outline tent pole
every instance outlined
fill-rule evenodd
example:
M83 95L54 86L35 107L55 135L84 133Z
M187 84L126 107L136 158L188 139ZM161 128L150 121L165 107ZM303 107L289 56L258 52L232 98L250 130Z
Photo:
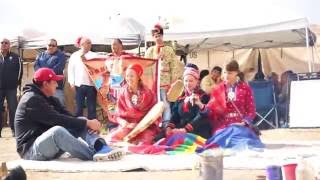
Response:
M207 68L210 69L210 50L208 50L207 53Z
M232 60L235 60L235 50L233 48L232 55Z
M147 48L147 39L145 35L144 46L145 46L144 49L145 51L144 52L146 56Z
M140 49L142 41L140 37L140 36L139 34L139 39L138 52L138 56L141 57L141 54Z
M314 55L314 47L311 48L312 55L311 53L312 57L312 61L313 65L312 68L313 66L313 71L315 71L314 64L315 66Z
M309 73L310 72L314 71L313 70L311 63L311 60L309 48L309 35L308 26L305 27L306 41L307 55Z

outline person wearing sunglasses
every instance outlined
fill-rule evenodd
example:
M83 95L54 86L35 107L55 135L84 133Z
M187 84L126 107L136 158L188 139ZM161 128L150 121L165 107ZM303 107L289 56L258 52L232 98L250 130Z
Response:
M63 75L63 74L65 67L66 62L66 58L64 53L58 49L57 42L57 40L53 39L49 39L47 42L47 49L45 52L41 52L37 57L34 65L34 69L35 71L39 69L40 68L44 68L44 67L52 69L57 75ZM54 96L57 97L62 105L65 105L64 96L64 84L63 80L59 80L61 81L58 81L58 85L56 93Z
M22 61L18 55L10 51L11 46L9 40L5 38L1 39L0 63L0 109L2 113L4 110L4 100L6 99L9 112L9 125L12 131L12 135L15 136L14 123L14 118L18 102L17 101L17 87L21 85L21 82L23 71ZM0 119L0 138L1 136L1 132L3 124L3 117L1 114Z

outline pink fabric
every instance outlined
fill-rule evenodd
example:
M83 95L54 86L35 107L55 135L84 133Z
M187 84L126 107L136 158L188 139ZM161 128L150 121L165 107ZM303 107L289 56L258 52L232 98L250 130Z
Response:
M166 152L166 148L167 150L168 146L162 145L141 145L137 146L129 146L128 149L129 152L140 154L154 154L156 155L161 154L165 154Z
M157 127L156 125L152 125L152 126L148 128L141 133L137 135L137 136L130 140L131 143L143 145L151 145L153 142L154 137L156 136L158 132ZM123 127L125 128L119 127L118 127L109 134L109 137L110 135L112 141L119 141L123 140L123 138L131 132L133 128L129 128Z

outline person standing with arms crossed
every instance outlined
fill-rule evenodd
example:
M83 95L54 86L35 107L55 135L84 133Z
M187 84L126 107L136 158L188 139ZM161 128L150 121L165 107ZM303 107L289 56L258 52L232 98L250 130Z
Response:
M15 135L14 122L14 118L18 102L17 99L17 86L21 86L21 82L23 73L23 65L20 57L16 54L10 51L11 46L9 40L5 38L1 40L0 63L0 108L2 113L3 111L4 101L6 98L9 112L9 125L11 129L13 137ZM3 117L1 112L0 121L0 138L3 125Z

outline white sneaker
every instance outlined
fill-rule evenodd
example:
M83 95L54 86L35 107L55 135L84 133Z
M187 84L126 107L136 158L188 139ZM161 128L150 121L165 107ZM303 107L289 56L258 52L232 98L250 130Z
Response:
M115 149L107 153L102 153L96 152L98 153L94 154L93 159L95 161L114 161L122 159L125 154L126 154L124 150L117 148L119 149Z

